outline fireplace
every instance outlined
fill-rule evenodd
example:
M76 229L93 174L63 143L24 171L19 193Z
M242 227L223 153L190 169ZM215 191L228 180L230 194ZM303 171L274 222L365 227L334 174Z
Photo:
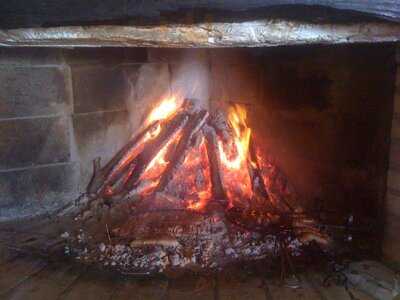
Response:
M340 297L363 297L364 293L376 299L397 295L396 275L376 261L383 261L395 270L399 262L396 148L399 49L395 42L399 39L397 24L359 15L346 15L346 20L357 20L352 25L341 21L334 11L327 10L324 21L307 23L305 31L290 31L284 37L264 28L304 28L304 19L273 20L267 25L259 20L238 21L236 13L206 28L198 21L163 25L152 19L144 28L135 24L128 26L103 25L24 28L5 21L4 26L14 29L0 31L0 41L5 47L0 49L1 105L0 233L5 246L21 255L49 256L58 263L66 258L69 265L78 263L77 268L95 267L93 278L116 271L122 278L148 277L155 283L159 274L169 279L188 275L215 276L228 270L277 278L291 289L298 290L300 277L321 299L329 289L326 283L339 282L346 292ZM385 280L366 284L372 273L386 272ZM263 298L282 292L263 288ZM209 290L220 297L216 282ZM330 17L340 24L332 27ZM13 288L3 295L12 295Z

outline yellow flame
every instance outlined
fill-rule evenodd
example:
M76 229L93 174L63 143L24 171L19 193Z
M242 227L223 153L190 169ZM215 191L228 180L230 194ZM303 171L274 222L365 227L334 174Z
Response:
M236 154L234 158L228 158L228 155L225 153L223 143L222 141L218 141L218 145L220 157L222 163L229 168L238 170L243 167L243 163L246 163L248 156L250 139L251 133L251 129L246 125L247 114L246 110L243 106L239 105L235 105L230 107L228 113L228 120L234 133L233 144L236 150Z
M150 113L146 121L147 124L160 120L168 119L171 116L178 110L179 104L178 98L175 94L162 100Z

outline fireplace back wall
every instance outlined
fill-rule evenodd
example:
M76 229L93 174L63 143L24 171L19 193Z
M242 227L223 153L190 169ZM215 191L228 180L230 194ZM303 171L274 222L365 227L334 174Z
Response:
M64 50L48 49L2 49L0 53L0 82L1 86L0 125L0 221L31 216L48 212L75 198L84 191L91 175L93 158L101 156L103 164L121 147L140 124L144 114L153 103L188 82L180 80L180 68L183 60L205 66L208 93L196 91L189 92L188 97L209 98L211 107L218 107L220 102L233 101L247 104L250 111L250 119L256 136L286 174L296 190L302 202L309 206L319 203L326 208L341 209L346 212L378 217L384 199L393 98L395 63L393 46L354 45L329 47L325 46L252 49L225 49L205 50L117 48Z

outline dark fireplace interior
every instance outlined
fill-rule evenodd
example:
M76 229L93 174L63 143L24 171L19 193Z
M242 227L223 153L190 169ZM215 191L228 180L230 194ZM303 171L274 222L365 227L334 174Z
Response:
M2 122L1 220L6 224L52 214L83 194L92 176L93 159L100 156L102 166L117 153L139 129L150 110L164 98L176 95L192 100L211 112L233 104L245 107L249 126L262 154L280 169L296 194L296 203L325 226L346 256L378 258L382 255L387 170L389 161L390 134L396 73L396 47L390 44L378 45L361 44L334 46L303 46L248 49L185 49L117 48L64 50L31 48L27 49L3 49L1 54L3 91ZM105 245L113 228L108 228L96 237Z
M45 5L38 9L0 5L0 149L0 299L15 299L217 299L396 299L400 293L400 243L398 238L400 209L399 140L400 62L398 8L381 10L379 6L332 3L310 8L306 2L294 9L284 1L275 7L267 1L251 1L245 5L239 1L230 4L164 3L154 1L139 8L126 1L122 16L114 4L106 2L88 15L77 2L70 9L81 14L61 14Z

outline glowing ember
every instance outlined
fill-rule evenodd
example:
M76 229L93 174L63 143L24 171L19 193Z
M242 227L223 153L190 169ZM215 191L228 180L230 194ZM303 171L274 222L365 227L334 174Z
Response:
M187 204L187 208L194 210L202 210L206 205L212 196L211 185L211 177L208 156L204 137L202 137L200 143L197 147L192 147L187 154L181 166L172 179L168 187L168 191L176 197L183 199Z

